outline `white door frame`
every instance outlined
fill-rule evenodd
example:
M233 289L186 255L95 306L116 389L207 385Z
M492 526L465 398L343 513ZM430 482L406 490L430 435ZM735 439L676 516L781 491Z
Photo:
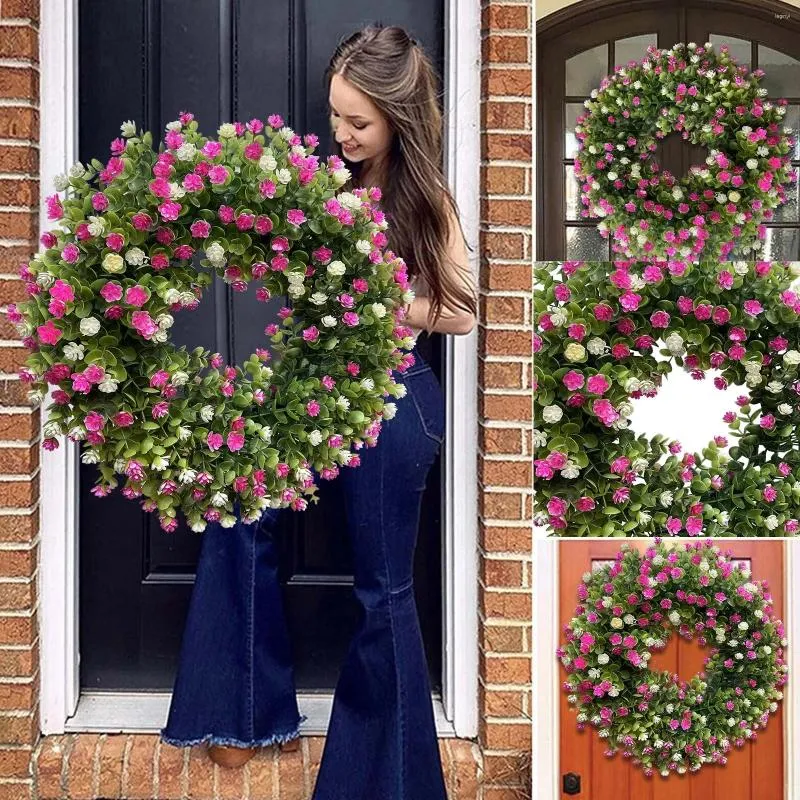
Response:
M535 542L534 563L534 580L538 602L534 620L538 649L535 658L533 674L533 715L537 722L532 754L533 784L539 787L541 800L557 800L561 797L559 753L560 749L560 700L563 675L560 664L555 654L560 642L559 617L559 572L558 539L553 537ZM800 766L795 763L795 746L800 705L800 687L792 676L800 663L800 614L796 610L800 601L800 548L793 541L784 540L784 621L788 645L786 659L789 669L789 680L784 688L783 710L784 726L784 800L797 800L800 796Z
M41 731L46 735L88 729L153 731L164 724L169 693L125 695L79 693L78 587L78 483L76 446L62 437L59 450L43 454L41 469L39 598L40 606ZM477 332L467 336L447 336L447 430L443 461L443 501L444 539L442 551L443 630L443 697L435 706L439 734L472 738L478 734L477 506ZM473 271L477 274L479 229L480 101L480 4L445 0L447 24L445 28L446 168L468 242L474 249ZM52 192L53 179L78 159L78 0L43 0L40 31L41 53L40 220L47 221L44 197ZM311 712L307 732L325 731L331 702L319 704L301 695L300 704Z

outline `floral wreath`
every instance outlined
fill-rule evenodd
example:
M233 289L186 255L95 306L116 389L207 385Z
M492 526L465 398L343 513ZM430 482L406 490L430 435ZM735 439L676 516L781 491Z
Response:
M243 521L255 521L267 506L304 510L316 491L314 469L323 480L335 478L341 466L359 466L359 456L350 450L375 445L383 419L392 419L397 408L384 397L403 397L406 389L391 376L413 364L411 329L403 325L403 304L413 299L402 259L385 250L387 221L376 204L382 195L377 187L337 193L351 175L336 155L321 165L313 153L318 137L297 135L279 116L221 125L217 140L203 138L191 112L168 124L161 152L153 152L151 133L137 136L134 122L123 123L106 166L94 159L91 168L77 164L55 181L58 193L47 198L48 217L62 226L41 236L44 249L20 269L30 300L6 312L32 352L19 377L32 385L31 402L42 402L50 383L54 388L42 446L56 449L59 434L84 443L83 463L98 464L100 475L93 494L105 497L125 478L123 494L157 515L163 530L175 531L179 508L193 531L202 531L208 522L234 525L233 504L238 501ZM226 364L218 353L174 347L168 334L176 313L196 309L215 272L239 293L258 279L257 300L288 294L291 301L264 330L279 358L260 348L237 368Z
M793 535L800 530L800 445L797 428L800 411L800 295L791 288L800 270L800 263L734 262L694 265L683 262L567 262L537 264L534 303L534 426L535 522L565 535ZM744 383L749 389L723 417L726 428L698 453L682 453L681 444L659 435L648 439L629 430L634 399L655 397L664 378L675 366L687 370L695 380L704 380L707 370L716 370L714 385L721 390ZM658 348L668 360L656 360Z
M612 250L627 257L693 258L724 258L735 249L744 256L760 249L767 230L762 223L773 219L773 210L787 200L787 185L797 177L790 165L792 140L781 127L786 111L786 100L778 100L776 104L764 99L768 91L758 85L764 73L735 63L724 45L717 54L709 43L702 47L690 43L662 51L651 45L641 63L633 61L605 79L585 103L588 112L577 120L576 135L579 151L575 161L575 174L581 182L582 217L603 219L597 227L604 238L612 237ZM651 159L659 141L677 131L685 141L710 149L704 165L690 167L689 173L678 180Z
M732 746L741 747L766 726L770 713L776 712L788 674L783 655L786 644L783 623L773 617L772 599L765 582L756 581L709 542L686 543L685 548L670 550L659 540L643 555L625 545L613 564L586 575L578 589L578 613L565 628L567 644L556 651L569 676L564 685L582 731L588 721L608 744L608 757L619 750L641 767L647 775L694 772L706 764L725 764ZM702 672L686 682L668 671L655 672L648 669L651 651L665 647L673 629L683 638L713 647Z

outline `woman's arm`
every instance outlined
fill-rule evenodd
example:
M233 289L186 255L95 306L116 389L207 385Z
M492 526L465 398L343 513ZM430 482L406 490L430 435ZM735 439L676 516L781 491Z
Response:
M477 317L466 309L449 307L445 301L441 309L441 314L435 325L429 324L430 300L427 296L418 296L406 309L406 323L413 327L439 333L462 335L470 333L474 327ZM451 210L449 217L449 232L447 251L448 258L445 267L468 294L475 295L475 284L466 249L457 220Z

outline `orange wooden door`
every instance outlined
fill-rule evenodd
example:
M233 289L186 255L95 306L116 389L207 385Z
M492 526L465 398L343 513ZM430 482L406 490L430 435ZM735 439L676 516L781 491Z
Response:
M561 800L715 800L784 800L784 763L783 708L770 717L766 730L759 732L758 739L728 753L728 763L724 766L706 765L696 774L645 777L642 771L619 753L611 758L603 755L607 747L589 724L583 732L578 731L573 708L567 702L567 693L562 690L560 700L560 774L572 773L580 776L581 792L573 794L560 793ZM559 609L560 631L573 618L578 603L577 591L582 575L600 562L613 560L621 547L618 541L559 541ZM783 541L726 540L718 543L736 559L748 560L754 579L767 581L774 599L775 615L782 619L784 611ZM669 669L686 679L701 671L706 650L673 634L666 649L653 655L650 667L655 670ZM628 542L643 552L650 543L646 539Z

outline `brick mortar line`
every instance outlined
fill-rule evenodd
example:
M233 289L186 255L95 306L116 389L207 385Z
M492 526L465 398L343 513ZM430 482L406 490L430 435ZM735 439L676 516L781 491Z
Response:
M123 760L120 787L120 793L122 797L127 797L129 792L128 786L129 776L129 767L130 753L132 749L134 737L130 733L127 736L125 748L123 754Z
M479 232L488 233L526 233L530 235L531 228L527 226L517 226L488 223L483 218L480 222Z
M479 356L479 360L487 364L499 364L506 363L510 364L519 363L523 363L527 364L530 360L530 356L511 356L491 353L487 353Z
M0 474L0 483L20 482L31 481L38 476L41 469L41 464L31 474L12 474L4 475Z
M530 71L533 64L527 61L523 62L507 62L488 60L481 60L481 72L484 73L494 70L528 71Z
M183 766L181 774L181 787L182 797L186 798L188 796L189 788L189 768L190 752L191 748L185 747L183 755Z
M28 98L0 98L0 107L20 107L31 108L36 110L40 110L40 106Z
M152 779L153 797L158 799L160 791L159 764L161 743L160 738L157 736L154 748L152 770Z
M99 798L100 768L101 763L100 758L100 753L108 736L108 733L102 733L98 738L95 746L92 763L92 795Z
M23 213L29 215L38 210L38 206L24 205L19 205L15 206L0 206L0 212L5 213Z
M480 104L485 105L490 102L501 103L519 103L525 106L533 106L533 100L532 96L526 95L504 95L490 94L488 95L482 95L480 99Z
M19 18L9 17L0 19L0 26L16 27L23 26L29 26L38 31L38 25L34 23L30 18Z

